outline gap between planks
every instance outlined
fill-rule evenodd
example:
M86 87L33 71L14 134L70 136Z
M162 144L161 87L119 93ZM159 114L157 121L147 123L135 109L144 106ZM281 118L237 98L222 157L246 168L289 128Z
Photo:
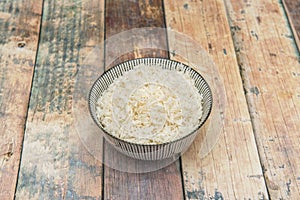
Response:
M269 194L271 199L286 198L298 199L300 195L297 177L299 170L300 163L293 158L299 154L299 151L297 135L300 129L299 124L299 109L300 105L296 95L299 95L299 80L295 76L299 71L299 54L295 41L292 36L291 28L281 3L267 0L259 2L235 1L226 1L226 2L236 50L246 93L248 104L255 133L256 139L260 154L260 159L264 167L264 175L268 188Z

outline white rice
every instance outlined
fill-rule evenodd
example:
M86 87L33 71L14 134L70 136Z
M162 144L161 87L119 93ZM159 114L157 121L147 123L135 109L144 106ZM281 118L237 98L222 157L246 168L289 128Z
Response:
M202 96L194 85L194 81L189 74L181 71L162 69L162 67L153 65L151 66L141 64L133 70L126 72L112 83L99 99L96 105L98 119L105 130L114 136L129 142L141 144L158 144L173 141L182 137L195 130L199 124L202 114Z

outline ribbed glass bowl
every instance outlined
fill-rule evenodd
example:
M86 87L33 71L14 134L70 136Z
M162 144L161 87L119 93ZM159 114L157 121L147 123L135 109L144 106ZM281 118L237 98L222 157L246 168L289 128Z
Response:
M90 90L88 102L90 113L94 121L104 134L105 139L109 142L120 152L126 155L137 159L146 160L159 160L168 158L174 156L182 155L188 148L209 116L212 108L212 95L211 90L208 84L200 74L186 65L176 61L162 58L142 58L127 61L111 68L101 75L95 82ZM96 109L96 103L102 94L109 86L116 79L125 72L130 70L134 70L136 66L141 64L150 65L157 65L162 67L162 69L169 70L179 70L189 74L191 78L195 81L195 86L198 89L199 93L203 95L202 107L203 111L202 116L196 129L180 138L173 141L160 144L139 144L126 141L114 136L105 130L97 118Z

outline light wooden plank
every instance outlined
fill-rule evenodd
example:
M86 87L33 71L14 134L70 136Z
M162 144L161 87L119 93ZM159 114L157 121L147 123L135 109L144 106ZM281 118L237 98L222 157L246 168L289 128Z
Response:
M42 7L42 1L24 0L26 1L15 1L9 0L7 1L0 1L0 199L13 199L16 185L24 132L24 128L27 112L29 98L38 41Z
M282 4L277 1L268 0L260 1L252 1L232 0L226 2L236 50L242 74L251 116L259 149L262 164L264 167L264 175L268 186L271 199L300 199L300 162L299 160L300 148L300 72L299 53L296 47Z
M289 19L290 23L292 29L294 34L294 38L298 46L298 51L300 48L300 1L298 0L282 0L283 4L285 7L286 13Z
M174 31L179 31L199 42L202 46L210 55L218 67L219 72L225 88L227 100L225 111L224 129L217 144L210 153L205 158L201 159L199 152L202 145L202 139L201 134L196 139L191 148L182 156L182 163L185 193L186 199L267 199L268 195L259 158L251 122L235 52L228 22L224 3L222 0L206 1L189 1L181 0L177 1L165 0L165 4L167 27ZM185 49L185 44L175 40L169 42L170 52L177 52L181 49ZM178 59L182 56L188 58L192 56L192 52L181 50L181 55L174 54L171 58Z
M136 174L117 171L109 167L105 167L104 172L104 199L182 199L183 195L179 163L178 161L169 166L154 172ZM158 0L150 1L134 1L108 0L106 3L106 38L108 41L110 37L123 31L129 31L134 28L153 27L165 27L163 11L162 1ZM128 45L134 50L123 55L112 63L108 68L117 63L130 59L145 57L168 57L168 53L162 49L167 49L167 43L166 34L158 34L162 32L151 31L147 32L133 32L140 40L132 42L116 43L117 46L107 44L106 49L106 61L110 61L114 56L114 51L121 49L131 49L122 45ZM121 158L119 154L114 153L105 144L105 159L116 162L117 165L134 165ZM157 49L143 49L143 47L148 46L149 42L156 45ZM128 38L122 38L125 40Z
M16 196L17 199L101 199L102 195L102 163L96 160L93 156L88 153L76 132L74 124L75 119L73 115L72 110L74 88L78 69L85 64L83 62L90 52L99 44L103 41L104 35L104 1L93 0L89 1L70 0L60 1L46 0L44 3L41 34L38 54L30 100L30 104L27 121L25 134L23 151Z

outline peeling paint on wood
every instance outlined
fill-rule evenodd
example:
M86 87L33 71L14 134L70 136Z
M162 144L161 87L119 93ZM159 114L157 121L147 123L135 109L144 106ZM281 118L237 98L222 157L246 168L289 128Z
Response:
M298 46L298 51L300 48L300 3L299 1L291 0L282 0L284 7L285 5L286 13L290 21L292 30L293 30L294 35L293 40L294 38Z
M187 195L187 199L204 199L205 192L202 190L194 190L192 191L186 191Z
M255 86L255 87L250 88L250 92L256 95L257 97L259 95L259 91L258 87Z
M295 77L292 73L299 73L300 68L299 61L299 53L295 45L287 18L281 3L277 1L265 0L257 3L231 0L226 2L231 27L240 27L239 31L232 30L235 49L243 49L239 51L236 51L239 64L243 65L244 70L240 70L246 91L250 91L246 95L260 155L261 162L264 167L264 175L269 191L270 199L300 199L300 184L295 180L300 171L300 162L295 158L299 157L300 150L299 146L300 114L300 101L297 97L299 94L300 79ZM239 21L240 15L247 19L247 24ZM256 33L259 37L257 41L252 39ZM245 10L244 14L238 14L241 9ZM290 6L298 1L285 1L290 2ZM253 30L250 33L246 30ZM260 16L259 21L256 16Z
M63 2L51 0L40 1L0 0L0 170L0 199L13 199L15 190L24 130L26 128L21 165L16 194L16 199L102 199L106 197L113 199L129 197L140 199L152 197L167 199L182 199L182 183L184 188L186 199L300 199L299 161L295 159L299 154L300 107L299 72L300 59L299 52L299 2L290 0L278 1L265 0L258 2L246 0L188 1L143 1L131 0L125 4L121 0L107 1L108 11L119 14L104 16L104 1L93 0L89 1L69 0ZM104 37L104 20L112 27L107 30L107 36L136 27L165 26L164 19L169 27L185 33L201 43L206 50L213 56L220 69L229 98L230 105L225 115L225 130L214 150L204 159L197 158L198 138L183 158L183 180L181 184L179 162L155 173L134 175L105 168L105 189L102 183L102 164L90 155L82 144L73 126L72 109L74 85L78 70L84 58ZM130 58L153 55L153 51L137 51L119 58L114 64ZM40 36L39 52L35 61L42 9L44 3L42 28ZM167 51L155 51L155 56L168 57ZM165 37L156 38L165 48L168 44ZM173 60L179 57L174 47L170 55ZM249 112L242 94L245 87ZM259 162L255 143L258 147L261 163ZM27 113L30 91L31 95L28 117ZM225 4L230 24L228 25L225 10ZM32 91L30 90L33 72L34 76ZM253 127L255 132L256 142L252 136ZM165 8L166 16L162 15ZM265 182L268 187L266 192Z
M87 152L80 139L73 124L74 118L72 111L73 95L77 71L85 57L91 50L94 47L103 40L104 23L104 1L62 1L45 0L43 10L42 27L40 37L39 50L37 56L26 127L22 157L16 196L17 199L101 199L102 177L102 163L98 161L91 155ZM26 41L26 46L20 49L27 48L28 44Z
M187 199L200 197L200 199L260 199L262 196L267 197L268 195L265 183L263 178L248 178L249 174L263 175L259 160L257 148L252 128L246 100L244 96L244 92L238 64L236 58L230 30L235 34L238 34L244 30L241 25L235 25L229 26L225 8L224 1L220 0L211 2L205 1L189 1L189 5L188 10L181 6L187 1L181 0L177 1L165 0L165 9L167 26L175 30L183 33L199 42L206 51L211 55L219 70L225 86L227 99L226 109L224 114L225 118L224 130L212 152L202 159L199 154L202 141L201 134L205 135L204 131L197 137L189 150L182 156L182 166L184 174L184 179L185 195ZM175 50L185 47L179 43L173 43L169 42L170 49ZM177 54L170 57L173 59L178 59ZM189 51L184 56L189 57ZM241 47L239 50L244 51Z
M42 7L42 1L33 1L29 0L21 1L15 1L9 0L7 1L0 1L0 199L13 199L17 180L23 137L31 84L33 74L33 70L38 42L39 27Z

